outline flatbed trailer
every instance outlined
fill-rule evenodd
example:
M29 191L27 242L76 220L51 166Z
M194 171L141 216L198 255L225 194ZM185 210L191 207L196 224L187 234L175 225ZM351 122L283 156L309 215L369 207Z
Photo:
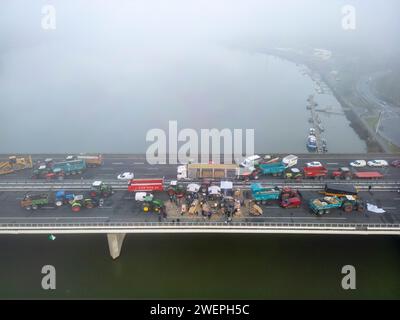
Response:
M379 172L373 171L375 172L365 172L359 171L354 173L353 176L356 179L382 179L384 175Z
M238 174L239 166L235 164L201 164L186 164L186 173L179 178L184 178L193 179L201 179L205 178L212 179L222 179L229 178L234 179Z
M347 184L326 184L323 193L324 195L329 196L344 197L348 195L356 197L358 196L358 190L353 186L355 185Z
M128 187L128 191L131 192L140 192L159 191L163 191L164 189L164 180L165 179L162 178L158 179L134 179L130 180Z

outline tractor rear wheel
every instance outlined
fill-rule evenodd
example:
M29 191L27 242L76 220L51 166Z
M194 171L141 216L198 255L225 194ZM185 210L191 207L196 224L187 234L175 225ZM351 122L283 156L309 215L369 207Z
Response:
M55 204L57 207L61 207L63 204L64 203L60 200L59 200L55 202Z
M36 205L32 205L32 209L35 210L39 209L38 208L38 206Z
M31 206L29 206L25 207L25 209L29 211L33 208Z
M318 210L317 215L322 216L324 214L324 210Z
M346 213L349 213L353 211L353 206L350 204L344 204L343 209Z
M145 212L149 212L150 209L149 206L145 205L144 207L143 205L143 211Z
M94 208L94 204L92 202L88 202L88 204L87 202L85 207L89 209L90 209Z

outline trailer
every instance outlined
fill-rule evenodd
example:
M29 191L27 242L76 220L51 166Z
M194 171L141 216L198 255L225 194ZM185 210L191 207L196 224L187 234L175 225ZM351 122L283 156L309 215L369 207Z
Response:
M20 157L14 156L10 156L7 161L0 161L0 175L13 173L17 171L27 169L31 169L33 166L33 164L31 156L26 156Z
M328 174L328 170L323 166L319 166L315 167L304 167L303 169L304 177L306 178L321 179L325 178Z
M33 178L40 178L53 179L57 178L61 180L66 176L73 175L82 174L86 167L86 162L83 160L73 160L71 161L66 161L55 163L51 163L41 164L38 168L34 169L33 174Z
M52 193L44 193L36 194L28 193L23 196L25 197L20 201L20 203L21 207L29 211L32 210L36 210L45 207L49 207L56 208L54 196Z
M323 193L324 195L329 196L344 197L348 195L355 197L357 197L358 193L358 190L353 186L355 185L343 184L326 184Z
M277 187L264 187L259 183L254 183L250 186L252 196L256 203L257 204L264 204L273 200L278 200L280 197L280 193L281 195L280 189Z
M354 173L353 176L356 179L382 179L384 175L379 172L374 171L370 172L365 172L359 171Z
M312 213L316 214L320 216L329 213L330 210L340 208L344 211L348 213L355 211L363 212L365 208L364 202L355 198L356 197L349 195L345 195L347 196L341 198L334 196L326 196L323 198L311 199L309 202L309 207Z
M256 173L254 176L255 180L259 178L259 174L266 175L271 175L275 177L277 176L281 176L284 172L286 168L286 166L281 162L274 162L270 163L266 163L260 164L256 167Z
M70 155L66 157L66 161L79 160L84 160L86 163L87 167L98 167L102 165L103 163L103 158L101 154L97 155Z
M353 172L352 172L350 168L346 167L342 167L335 171L333 171L331 175L333 179L339 180L340 179L350 180L353 179L379 179L383 178L383 175L379 172L374 171L370 172L363 171Z
M236 177L238 172L239 166L235 164L188 164L186 165L178 166L177 173L177 180L188 179L200 179L204 178L213 179L223 179L228 178L232 179Z
M134 179L130 180L128 187L128 191L131 192L140 192L163 191L164 189L164 181L163 177L158 179Z

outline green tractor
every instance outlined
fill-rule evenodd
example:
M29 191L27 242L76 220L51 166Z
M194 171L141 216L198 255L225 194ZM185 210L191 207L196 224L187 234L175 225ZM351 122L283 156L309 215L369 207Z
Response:
M108 185L101 181L94 181L91 187L90 192L90 196L93 198L107 198L111 196L114 192L111 185Z
M97 206L98 206L98 202L96 199L92 198L89 196L85 197L84 195L76 195L73 200L70 201L71 208L73 212L80 212L82 208L92 209L93 208Z
M177 197L175 198L181 198L185 197L186 192L185 188L182 184L178 184L177 181L171 181L170 185L167 190L167 193L170 197L175 196Z
M161 200L153 199L152 197L148 196L147 195L144 199L143 204L143 211L147 213L148 212L152 211L157 213L160 212L161 208L165 207L164 206L164 202Z

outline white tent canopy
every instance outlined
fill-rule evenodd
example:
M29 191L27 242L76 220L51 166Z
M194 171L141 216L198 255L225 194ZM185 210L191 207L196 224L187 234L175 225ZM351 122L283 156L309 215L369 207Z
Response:
M200 185L193 183L189 184L187 187L187 191L190 192L198 192L200 189Z

